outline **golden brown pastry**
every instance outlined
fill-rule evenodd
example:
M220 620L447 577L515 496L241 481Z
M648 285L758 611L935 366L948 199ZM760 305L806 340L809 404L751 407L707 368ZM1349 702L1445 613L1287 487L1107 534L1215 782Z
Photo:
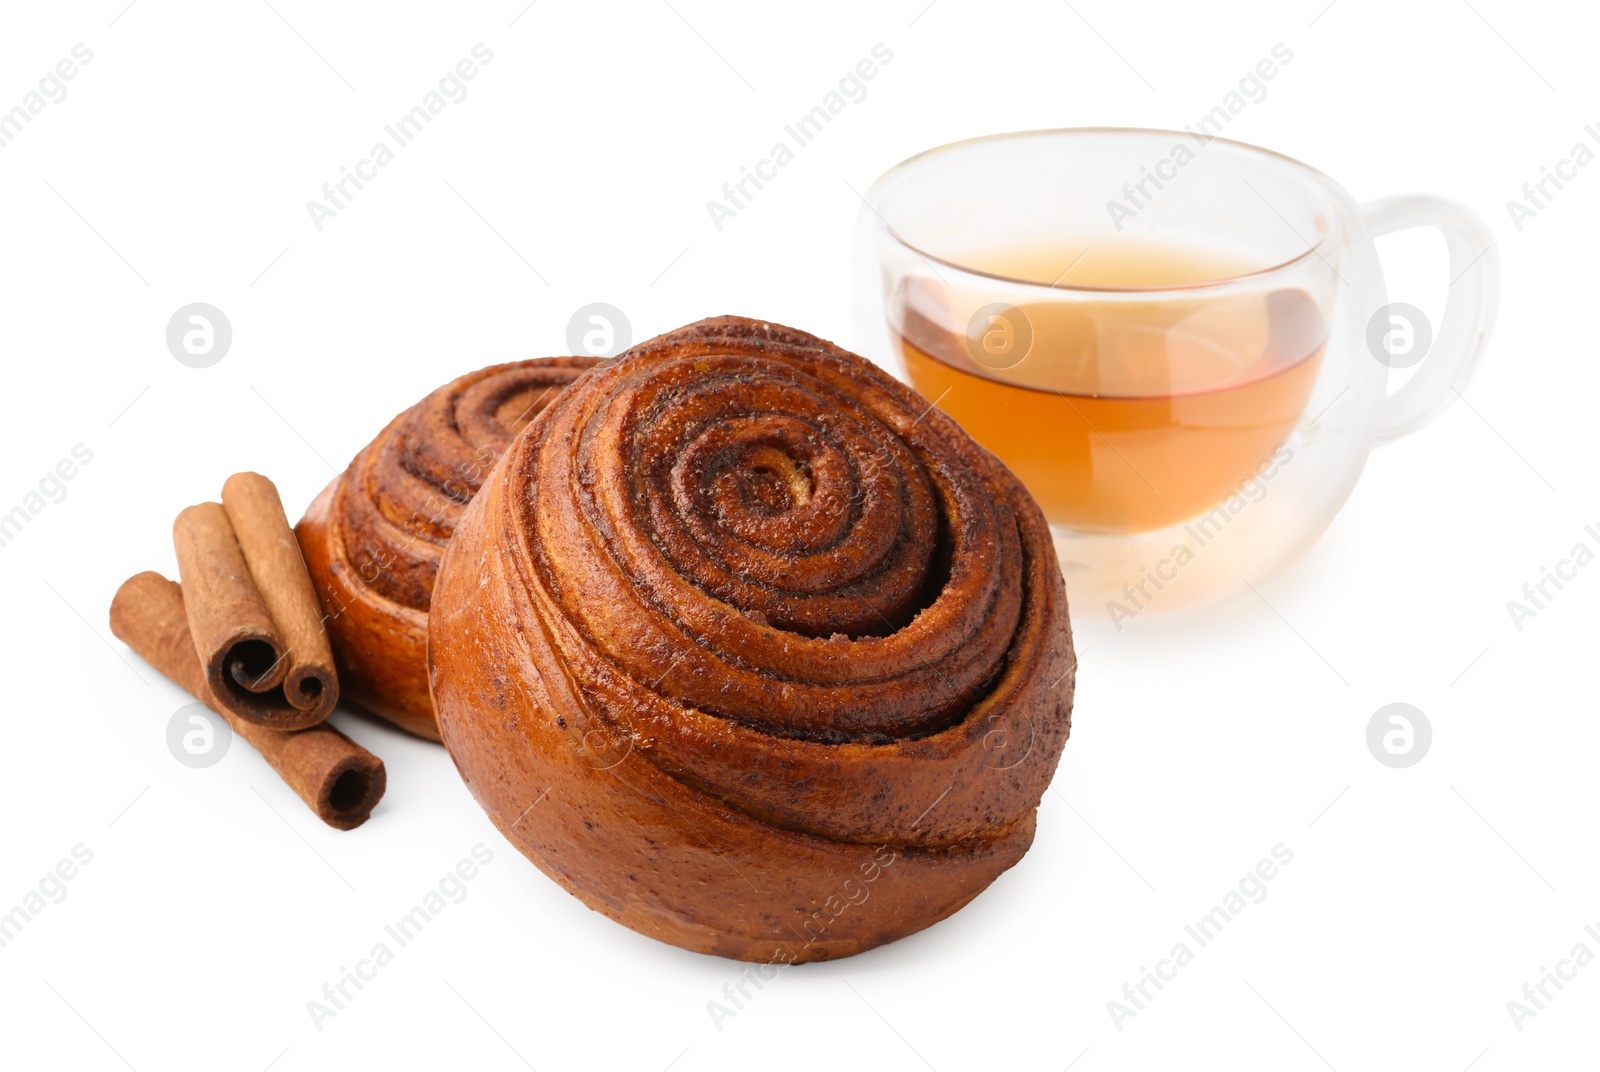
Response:
M295 530L325 612L344 697L420 736L440 739L429 696L426 663L426 621L440 557L464 509L506 446L559 392L596 362L589 358L561 357L534 359L492 366L463 376L438 389L395 418L313 502Z
M688 949L754 961L793 962L844 957L915 932L958 910L1021 858L1033 838L1036 810L1068 737L1075 665L1062 583L1045 519L1018 481L942 412L862 359L795 329L724 316L645 342L557 397L508 450L460 522L440 570L429 624L432 683L445 743L474 796L509 840L584 903L642 933Z

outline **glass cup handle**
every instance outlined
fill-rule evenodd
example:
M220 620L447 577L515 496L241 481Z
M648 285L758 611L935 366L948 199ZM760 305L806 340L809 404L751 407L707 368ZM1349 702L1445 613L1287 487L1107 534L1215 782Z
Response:
M1409 195L1377 200L1361 207L1371 237L1424 226L1436 227L1446 241L1451 279L1441 325L1419 368L1405 385L1386 398L1378 420L1376 439L1380 442L1397 438L1429 422L1446 409L1469 383L1483 355L1496 312L1499 286L1498 255L1491 235L1477 215L1463 205L1433 196Z

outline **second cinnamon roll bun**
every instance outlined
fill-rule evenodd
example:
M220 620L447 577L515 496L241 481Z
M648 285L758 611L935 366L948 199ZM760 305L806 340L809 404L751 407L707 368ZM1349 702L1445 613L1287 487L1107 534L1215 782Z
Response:
M487 367L454 379L394 418L310 506L295 531L324 609L344 697L416 734L439 740L426 674L426 624L439 560L464 510L512 438L596 360L577 356L532 359Z

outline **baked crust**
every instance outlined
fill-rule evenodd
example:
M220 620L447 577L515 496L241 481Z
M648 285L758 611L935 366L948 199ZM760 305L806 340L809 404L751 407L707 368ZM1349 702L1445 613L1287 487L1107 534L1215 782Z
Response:
M426 662L427 616L440 559L465 508L505 448L548 402L596 361L588 358L561 357L533 359L487 367L457 378L395 417L315 499L294 529L325 612L344 697L419 736L440 740L429 694Z
M692 950L752 961L795 962L848 956L917 931L958 910L1022 857L1069 731L1075 667L1063 584L1045 518L1016 478L936 408L862 359L795 329L724 316L646 341L557 398L510 447L460 522L440 570L429 624L431 681L444 741L473 795L512 844L587 905L644 934Z

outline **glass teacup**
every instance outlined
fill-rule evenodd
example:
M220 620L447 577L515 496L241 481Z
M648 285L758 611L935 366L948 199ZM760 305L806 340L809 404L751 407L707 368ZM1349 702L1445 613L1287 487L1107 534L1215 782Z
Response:
M1465 387L1484 348L1495 306L1497 272L1488 232L1469 210L1433 197L1403 197L1361 206L1321 172L1268 150L1205 135L1147 130L1079 129L1009 134L961 142L922 153L886 173L870 190L856 230L856 346L895 370L1006 462L1025 481L1050 519L1072 596L1102 602L1114 620L1226 596L1288 563L1316 541L1352 489L1373 443L1409 432L1437 415ZM1417 226L1438 227L1449 249L1453 285L1437 334L1418 309L1389 303L1372 237ZM1388 372L1420 363L1406 384L1390 394Z

